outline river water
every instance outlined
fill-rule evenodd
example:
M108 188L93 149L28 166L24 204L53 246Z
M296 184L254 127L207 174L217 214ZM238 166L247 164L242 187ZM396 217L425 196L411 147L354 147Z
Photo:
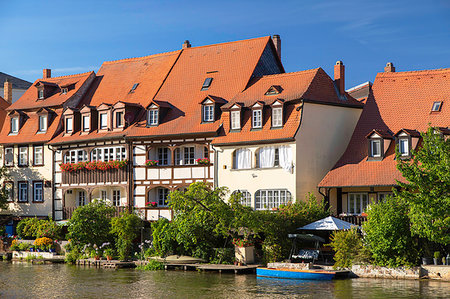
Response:
M220 274L211 272L179 271L143 271L131 269L118 270L87 268L62 264L44 265L32 265L25 263L18 263L0 262L0 298L179 298L240 298L317 298L321 299L330 298L384 298L450 298L450 282L432 281L372 279L357 279L335 280L330 282L296 281L291 280L261 279L253 275Z

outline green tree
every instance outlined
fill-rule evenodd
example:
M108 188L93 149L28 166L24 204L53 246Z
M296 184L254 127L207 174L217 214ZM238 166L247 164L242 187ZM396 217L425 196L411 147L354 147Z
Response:
M418 255L417 246L414 240L411 236L410 228L410 224L408 216L408 207L404 202L397 198L389 196L383 201L369 207L367 220L363 225L365 236L364 240L371 254L375 264L382 266L396 267L406 265L414 265L417 261Z
M3 184L3 185L0 189L0 210L7 210L8 208L8 203L9 193L7 189L5 184ZM8 177L8 173L6 167L2 166L4 167L0 167L0 179L1 181L5 181Z
M348 268L352 266L353 262L356 258L362 249L362 240L356 228L352 228L351 230L345 231L336 231L332 233L329 246L331 246L335 252L335 256L334 257L335 263L332 267L336 269L341 268Z
M119 217L112 218L111 223L111 232L115 238L117 251L121 260L125 260L130 259L133 240L137 238L139 231L142 226L142 221L137 215L129 213L125 213Z
M68 233L68 237L71 241L72 247L75 246L82 247L90 244L91 246L95 244L98 246L111 240L111 236L110 232L111 228L111 219L114 214L115 209L103 201L96 200L86 205L78 208L74 211L71 219L69 220Z
M437 243L446 245L450 244L450 138L445 139L433 128L429 128L426 133L421 134L423 141L420 149L416 151L412 150L412 159L403 159L397 151L397 167L407 182L398 182L399 186L401 187L399 191L394 191L395 196L403 200L409 206L408 214L411 224L411 230L413 234Z

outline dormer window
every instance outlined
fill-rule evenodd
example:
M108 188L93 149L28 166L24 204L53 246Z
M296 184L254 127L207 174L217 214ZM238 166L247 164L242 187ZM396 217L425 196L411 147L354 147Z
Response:
M403 156L409 156L409 142L408 138L400 138L398 143L399 147L399 151L402 157Z
M381 139L373 139L371 140L370 141L370 157L377 157L375 158L381 157Z
M203 117L204 117L203 121L206 122L210 122L214 121L214 105L212 104L206 104L208 105L203 105Z
M90 116L88 115L83 115L82 118L82 128L83 132L87 132L90 131Z
M272 127L282 127L283 125L283 118L282 107L273 107L272 110Z
M202 86L201 90L204 91L204 90L208 90L212 82L213 78L206 78Z
M441 110L442 102L443 101L437 101L433 103L431 112L439 112Z
M100 129L107 129L108 127L108 117L107 113L101 113L99 114L100 122Z
M147 124L150 126L157 126L159 123L159 110L158 108L155 108L148 110Z
M63 94L67 94L68 93L68 89L66 86L65 88L61 88L61 93Z
M65 120L65 132L68 133L72 133L73 131L73 118L71 117L66 117Z
M115 120L116 128L120 128L124 127L124 112L122 111L119 111L115 112Z
M231 129L234 130L239 130L241 127L241 121L240 110L230 111L231 119Z
M38 99L44 99L44 89L42 88L38 90Z
M47 131L48 119L47 115L39 115L39 126L38 131L41 132L45 132Z
M13 117L12 116L11 121L10 133L15 134L17 134L19 130L19 117Z
M262 128L262 109L254 109L252 112L252 128Z
M277 85L275 85L271 86L266 92L265 95L275 95L280 94L282 90L281 86Z

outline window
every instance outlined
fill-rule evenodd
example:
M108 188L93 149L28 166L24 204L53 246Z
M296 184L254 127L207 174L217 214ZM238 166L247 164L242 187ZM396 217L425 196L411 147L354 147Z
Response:
M430 111L435 112L439 112L441 108L442 104L442 101L438 101L434 102L432 106L432 110Z
M18 201L21 202L27 202L28 200L28 183L26 182L19 182L18 185Z
M167 148L158 148L158 165L168 165L169 163L169 149Z
M86 205L86 192L84 191L78 191L77 194L77 206L82 206Z
M176 148L174 152L175 156L175 165L181 165L182 163L181 153L181 149L180 148Z
M108 128L107 119L107 113L101 113L100 116L100 129L106 129Z
M158 125L159 121L159 110L157 109L152 109L148 111L148 125L152 126L154 125Z
M107 199L107 191L105 190L101 190L101 200L106 201Z
M269 168L276 167L280 166L279 147L275 147L272 146L268 147L263 147L258 149L256 153L256 163L257 167L262 168Z
M139 84L140 83L135 83L132 87L130 91L130 92L134 92L138 86Z
M231 129L234 130L239 129L241 128L240 119L240 111L231 111Z
M28 164L28 147L26 146L24 147L19 147L19 166L27 166Z
M44 90L43 89L39 89L38 92L38 99L44 99Z
M203 112L204 120L205 122L209 122L214 121L214 106L212 105L203 105Z
M66 133L71 133L73 130L73 118L69 117L66 117L65 119Z
M33 165L34 165L38 166L43 165L43 146L41 145L39 146L34 146L33 149Z
M113 199L112 197L113 201L112 202L113 206L120 206L120 202L121 194L120 190L113 190Z
M195 160L195 148L193 147L185 147L184 150L184 165L193 165Z
M256 109L258 110L253 110L252 115L252 128L261 128L262 126L262 110L260 109Z
M14 148L12 147L7 147L9 148L5 148L5 162L5 166L13 166L14 164Z
M119 160L121 161L126 159L126 151L125 147L120 146L120 147L98 148L94 149L91 153L91 160L94 161L104 161Z
M348 196L349 196L348 201L348 213L353 214L359 214L363 213L366 209L368 205L368 195L365 193L349 193Z
M6 192L7 192L8 196L6 200L9 202L12 202L14 199L14 183L12 182L5 182L4 184Z
M276 107L278 108L272 108L272 126L275 127L280 127L283 125L282 116L282 108L280 107Z
M169 190L166 188L158 188L157 191L157 203L159 207L164 207L168 206L168 200Z
M288 190L276 189L269 189L267 190L260 190L256 191L255 196L255 208L258 210L265 210L269 209L278 208L280 205L285 204L291 201L291 194Z
M409 156L409 143L407 138L403 138L399 139L399 151L401 155L402 156Z
M90 130L90 117L89 115L86 115L82 116L83 127L83 131L86 132Z
M19 121L18 117L13 117L12 116L11 121L10 133L18 133L19 127Z
M248 149L243 148L239 149L236 149L233 153L233 169L250 169L251 167L251 151Z
M68 90L68 88L62 88L61 91L62 94L67 94Z
M42 202L44 201L43 194L43 182L41 181L37 182L33 182L33 201L36 202Z
M201 89L202 91L207 90L208 90L210 86L213 79L214 78L206 78L203 84Z
M381 192L383 193L378 193L378 202L383 202L388 196L392 196L394 194L391 192Z
M206 145L204 148L203 158L204 157L205 158L209 158L209 149Z
M48 122L47 121L47 116L45 115L40 115L39 118L39 132L46 132L47 130L47 126Z
M88 160L87 153L85 150L71 150L67 152L64 157L64 163L72 163L83 162Z
M233 195L240 196L240 201L243 206L247 206L251 207L251 194L246 190L237 190L233 192Z
M123 111L119 111L115 113L115 116L116 128L120 128L124 126L124 113Z
M377 139L378 140L370 140L370 156L373 157L381 157L381 140Z

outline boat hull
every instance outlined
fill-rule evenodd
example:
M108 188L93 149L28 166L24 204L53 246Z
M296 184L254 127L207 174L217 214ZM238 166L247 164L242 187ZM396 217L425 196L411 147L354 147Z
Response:
M309 270L282 269L257 268L256 271L257 276L264 277L282 278L287 279L311 280L330 280L334 278L335 274L334 272L319 271Z

